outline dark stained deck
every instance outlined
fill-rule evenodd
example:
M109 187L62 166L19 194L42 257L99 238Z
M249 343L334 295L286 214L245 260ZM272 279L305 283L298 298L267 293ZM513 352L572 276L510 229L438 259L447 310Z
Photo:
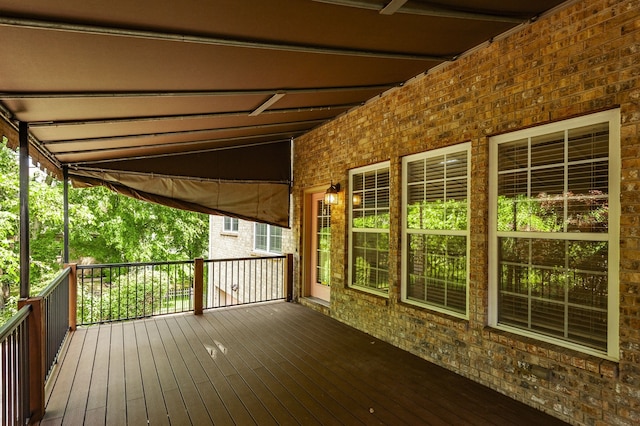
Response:
M41 424L90 425L181 425L274 424L331 425L379 424L396 425L550 425L563 423L540 412L300 305L278 302L210 311L201 316L185 314L81 328L73 334L59 369L53 376L45 417Z

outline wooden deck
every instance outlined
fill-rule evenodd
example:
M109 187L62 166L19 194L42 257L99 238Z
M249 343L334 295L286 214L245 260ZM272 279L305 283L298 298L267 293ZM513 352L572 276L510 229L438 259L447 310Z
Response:
M306 425L404 424L417 425L550 425L563 423L542 413L302 306L283 302L208 311L202 316L184 314L82 328L74 333L58 370L53 376L45 417L41 424L90 425L243 425L301 424Z

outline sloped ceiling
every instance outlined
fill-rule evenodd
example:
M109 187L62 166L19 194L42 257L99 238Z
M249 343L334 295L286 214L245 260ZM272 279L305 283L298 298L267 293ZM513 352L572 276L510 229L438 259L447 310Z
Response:
M134 172L136 181L162 179L207 182L201 198L212 198L210 183L260 183L269 194L268 208L274 208L273 196L287 197L291 173L289 141L378 95L514 27L528 21L563 2L557 0L517 1L483 0L426 1L328 0L183 0L179 1L131 0L94 1L82 0L0 0L0 105L5 121L4 132L16 145L14 131L18 121L28 122L32 155L57 175L65 165L75 182L101 184L149 195L157 202L180 199L180 194L166 192L147 183L139 188L121 177ZM236 212L230 205L189 199L205 211L287 225L288 211L265 216L258 205ZM176 163L189 164L179 173L166 165Z

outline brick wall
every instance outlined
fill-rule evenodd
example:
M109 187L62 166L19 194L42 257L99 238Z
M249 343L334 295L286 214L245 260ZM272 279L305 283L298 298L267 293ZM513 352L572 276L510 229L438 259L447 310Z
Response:
M254 256L267 256L271 254L264 252L254 250L254 222L242 220L238 220L238 232L227 232L223 230L223 216L210 216L209 229L209 258L214 259L240 258ZM294 243L291 230L283 228L282 233L282 254L294 253Z
M597 0L574 2L425 75L416 78L294 141L294 232L301 243L304 189L339 181L346 187L349 169L391 160L390 292L388 299L347 288L347 243L346 204L332 210L332 291L330 316L571 423L593 425L621 425L640 424L640 136L640 1ZM620 362L613 362L488 327L488 136L616 107L621 111L621 148L620 339ZM469 320L463 320L400 302L401 261L400 244L401 157L468 141L472 144L470 251ZM298 293L304 282L298 272Z

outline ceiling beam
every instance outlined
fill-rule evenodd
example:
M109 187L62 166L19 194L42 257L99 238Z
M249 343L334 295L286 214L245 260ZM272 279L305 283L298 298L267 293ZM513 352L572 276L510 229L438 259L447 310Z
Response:
M391 15L395 13L402 7L403 7L407 0L391 0L388 4L381 9L379 13L383 15Z
M220 143L237 142L266 137L274 140L260 142L246 143L235 145L196 150L189 149L184 151L171 153L166 155L192 154L193 153L242 148L258 145L268 144L286 141L294 137L305 133L307 131L293 131L291 132L283 132L264 135L256 135L228 138L200 140L183 142L175 142L163 144L141 145L122 147L113 147L90 150L65 152L60 156L79 155L85 155L89 153L111 152L118 151L129 151L144 148L158 148L185 147L201 145L213 143ZM161 156L157 154L150 154L145 156L133 157L124 156L98 160L74 161L65 162L70 168L87 164L93 164L152 157Z
M527 16L515 16L476 12L463 11L452 8L447 8L440 5L436 6L420 5L421 6L408 7L400 5L401 7L394 12L399 13L417 15L458 19L475 20L493 22L502 22L519 24L531 18ZM312 0L317 2L377 11L381 13L387 7L394 3L397 0L392 0L389 4L381 9L379 3L373 3L362 0Z
M60 140L48 140L50 141L41 140L40 143L49 149L59 144L87 143L96 142L113 141L131 139L153 138L165 136L188 135L195 135L205 133L216 133L228 131L241 131L248 130L267 129L276 127L306 125L312 126L329 120L329 117L320 119L301 121L244 126L221 128L203 129L165 132L142 134L136 134L112 136L107 136L95 138ZM51 151L56 155L61 152L56 151Z
M65 99L88 98L136 98L141 97L145 98L162 97L209 97L238 96L256 96L273 95L276 93L282 93L290 95L303 94L332 93L359 91L378 91L387 89L401 85L403 82L393 82L393 83L374 85L329 87L275 90L271 89L245 90L210 90L188 91L120 91L80 92L0 92L0 99L14 100L15 99Z
M112 27L84 24L79 24L12 17L0 17L0 26L28 29L74 33L90 35L107 36L133 38L157 41L186 43L241 48L250 49L280 51L296 53L362 57L380 59L405 60L417 61L440 62L451 60L451 56L413 54L400 52L389 52L334 48L330 47L320 47L305 45L297 45L259 41L250 41L204 36L200 36L165 32Z
M255 116L259 115L285 96L285 92L277 92L261 105L249 114L249 116Z
M61 120L37 122L30 122L28 126L32 129L58 127L70 126L101 125L131 123L153 122L174 120L227 118L246 117L250 115L251 111L240 111L238 112L204 113L200 114L185 114L173 115L151 116L129 117L118 117L103 119L69 120ZM264 111L261 115L265 116L269 115L326 111L335 110L347 110L362 105L362 102L356 103L333 105L278 109Z

